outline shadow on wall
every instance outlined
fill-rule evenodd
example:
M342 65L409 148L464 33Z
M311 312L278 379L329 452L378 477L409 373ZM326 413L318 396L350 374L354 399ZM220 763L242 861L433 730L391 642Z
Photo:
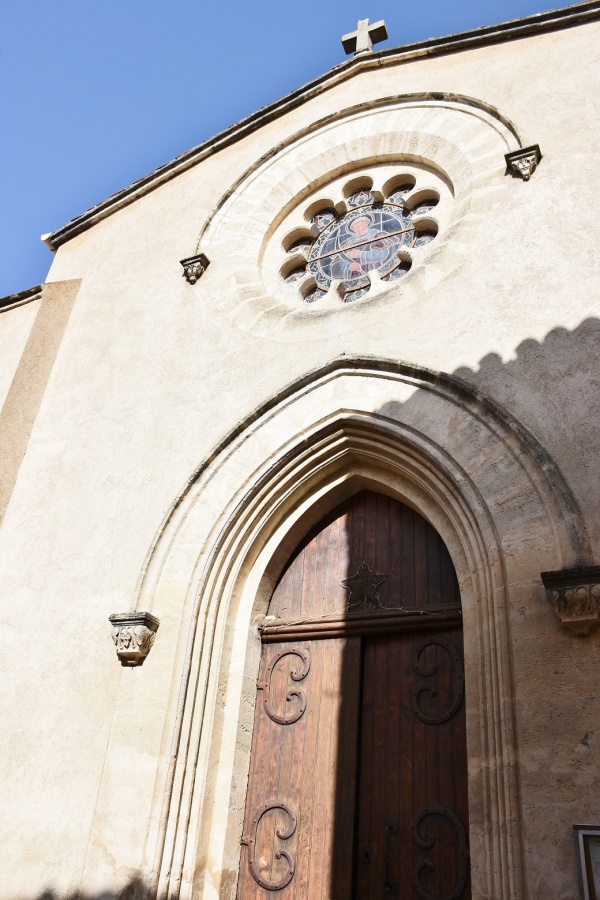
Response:
M537 437L546 452L554 459L584 511L598 496L597 458L596 452L600 444L600 319L589 317L571 331L558 327L549 332L542 342L529 338L517 346L515 358L505 362L495 352L482 357L478 369L458 368L454 375L478 387L507 409ZM593 544L600 537L594 530L594 522L588 520Z
M281 576L269 606L273 632L264 634L259 691L263 700L256 707L238 897L254 900L285 886L289 900L326 896L336 900L409 892L414 884L420 896L470 898L467 840L468 824L465 702L469 689L462 666L462 626L451 618L446 584L455 582L441 564L439 547L415 521L410 527L405 513L388 514L389 498L363 490L329 514L301 542ZM597 475L590 452L599 446L600 399L599 320L588 318L572 331L556 327L541 341L525 339L506 363L498 354L485 355L477 369L457 368L454 376L486 393L532 432L576 493L589 506L598 495ZM570 826L553 837L554 864L531 868L535 896L559 896L575 900ZM439 410L425 391L418 391L402 402L391 401L378 411L418 427ZM539 706L537 734L547 733L555 705ZM571 803L589 792L583 779L571 786ZM417 610L415 621L393 619L392 612ZM348 597L353 585L364 593ZM385 626L375 626L378 615Z
M598 348L600 344L600 319L587 318L571 332L564 328L553 328L541 342L531 338L522 342L516 349L516 357L504 363L498 353L489 353L481 359L477 370L464 367L455 370L454 375L480 388L504 406L528 428L532 430L551 454L551 443L564 446L564 439L576 438L569 452L598 446L598 427L600 420L600 372ZM570 426L577 428L576 432L568 432Z
M52 890L46 890L35 898L35 900L147 900L150 896L150 889L139 877L135 877L124 887L117 891L110 889L92 894L75 891L66 895L57 893Z
M527 338L517 346L514 358L504 362L497 353L489 353L481 359L478 368L460 367L452 375L481 390L510 413L537 438L545 452L554 460L585 513L598 497L596 451L600 443L600 319L589 317L571 331L558 327L549 332L542 341ZM416 396L401 404L391 404L380 411L384 414L406 415L407 406L414 420L422 399ZM592 543L600 540L600 532L594 532L595 522L587 517Z
M477 371L467 367L457 368L454 375L478 386L498 402L505 406L528 427L536 431L536 422L544 432L550 423L560 424L563 429L571 419L580 428L598 428L590 413L599 411L600 363L600 319L588 318L571 331L558 327L549 332L543 340L526 339L516 349L516 358L504 363L498 354L491 353L482 358ZM584 437L578 432L578 444ZM583 411L585 416L577 415Z

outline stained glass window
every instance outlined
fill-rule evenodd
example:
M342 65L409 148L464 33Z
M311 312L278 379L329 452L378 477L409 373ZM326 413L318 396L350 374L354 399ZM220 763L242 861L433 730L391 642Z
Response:
M388 198L388 202L403 205L406 197L411 191L415 185L408 183L396 186Z
M438 201L435 199L429 199L420 202L414 205L412 209L412 214L421 214L428 211L432 209L436 206Z
M326 208L316 213L310 220L311 224L315 225L320 230L324 229L338 218L338 215L336 210L332 208Z
M299 267L292 269L285 278L286 283L293 283L302 279L303 279L306 273L306 266L299 266Z
M315 288L309 292L304 298L305 302L310 303L314 302L320 299L326 295L326 291L322 290L318 288Z
M410 271L410 264L402 262L402 263L386 275L382 277L384 281L392 281L400 279Z
M308 251L313 241L309 238L300 238L292 242L286 251L290 254L305 252L309 252Z
M370 190L366 188L362 188L351 193L347 200L348 207L351 208L367 205L373 203L373 196Z
M395 281L405 276L411 267L410 253L401 251L424 246L436 237L437 233L430 220L419 226L418 218L422 218L437 205L438 199L434 197L422 200L411 206L407 199L416 186L413 182L399 180L381 203L381 193L377 202L371 188L363 187L352 190L346 198L346 213L338 213L332 206L318 210L310 217L310 223L318 233L315 239L305 237L295 240L286 251L290 254L297 253L305 257L307 262L291 270L284 278L289 283L311 277L314 286L304 295L304 302L312 303L323 297L334 281L343 283L345 289L344 302L351 302L367 295L371 285L370 273L376 270L383 281Z
M434 239L437 233L430 231L420 231L417 236L415 242L414 246L417 247L422 246L428 243Z

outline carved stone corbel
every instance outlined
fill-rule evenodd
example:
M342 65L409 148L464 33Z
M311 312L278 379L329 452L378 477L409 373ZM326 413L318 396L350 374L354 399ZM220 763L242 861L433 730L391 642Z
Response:
M528 181L542 159L542 155L538 144L504 154L508 169L521 177L524 181Z
M205 272L209 264L209 260L205 254L201 253L194 256L181 260L180 262L184 270L183 277L185 277L189 284L195 284Z
M113 626L112 637L115 644L117 654L122 666L133 667L142 665L154 642L159 625L159 620L148 612L129 612L131 613L115 614L109 616L109 620Z
M563 627L577 635L587 635L600 626L600 566L540 573L546 592L546 596Z

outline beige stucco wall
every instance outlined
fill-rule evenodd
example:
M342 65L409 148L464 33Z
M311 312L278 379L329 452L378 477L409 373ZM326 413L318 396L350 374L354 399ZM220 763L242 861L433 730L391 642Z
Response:
M159 644L175 649L184 599L173 595L171 607L152 610L162 621L155 647L143 669L122 671L115 658L107 616L131 608L144 562L165 514L196 467L236 424L285 385L343 353L403 360L459 376L484 389L527 427L556 461L579 503L594 548L600 536L598 465L598 246L600 231L594 203L600 184L594 138L599 114L597 52L599 23L361 73L263 127L73 239L58 251L48 279L70 308L60 346L52 359L0 532L1 676L4 685L2 787L3 898L34 898L46 887L58 892L113 890L135 875L150 852L145 843L160 757L170 751L165 709L181 674ZM337 110L390 95L439 90L480 99L514 122L525 143L539 142L544 158L529 183L506 176L501 154L488 177L497 201L458 260L450 247L435 262L442 274L426 302L405 309L391 302L374 318L365 302L339 330L333 324L305 341L299 322L297 341L253 333L220 312L214 297L230 288L237 263L234 229L229 260L213 259L205 277L192 288L181 276L180 259L193 253L203 224L236 179L280 142ZM573 822L600 818L594 790L598 752L597 637L574 639L547 615L540 587L515 585L511 614L521 792L530 900L577 897L570 830ZM69 284L82 281L76 298Z
M28 338L40 304L40 298L27 303L7 309L0 314L0 408L4 404Z

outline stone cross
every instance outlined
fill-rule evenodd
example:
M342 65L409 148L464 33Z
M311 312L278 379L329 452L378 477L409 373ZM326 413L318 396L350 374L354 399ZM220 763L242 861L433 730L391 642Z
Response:
M342 43L347 55L354 52L355 56L361 54L373 52L373 44L378 43L388 38L388 34L385 21L381 20L371 25L369 23L369 19L359 20L357 31L347 34L342 37Z

